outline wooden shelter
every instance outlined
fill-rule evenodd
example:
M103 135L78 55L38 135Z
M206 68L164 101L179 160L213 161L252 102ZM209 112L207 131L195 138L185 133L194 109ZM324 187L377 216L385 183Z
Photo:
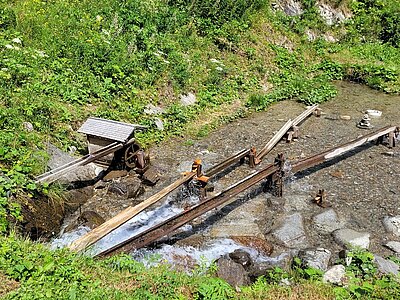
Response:
M89 117L78 130L79 133L84 133L87 137L89 155L92 154L101 149L114 143L121 143L125 145L133 144L135 130L145 129L146 126L121 122L93 117ZM111 153L96 160L95 163L105 166L109 166L114 159L115 153Z

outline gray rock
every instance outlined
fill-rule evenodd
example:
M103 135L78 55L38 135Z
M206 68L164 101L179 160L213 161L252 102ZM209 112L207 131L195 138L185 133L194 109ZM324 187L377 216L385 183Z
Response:
M215 262L218 268L216 276L228 282L231 286L236 287L242 286L250 284L250 280L244 267L230 259L224 258L220 258Z
M26 131L28 132L32 132L34 129L33 125L31 124L33 123L27 122L23 122L23 126Z
M319 2L318 5L318 9L321 16L325 21L327 25L331 26L332 25L342 22L347 19L343 12L339 10L334 8L328 4Z
M397 236L400 236L400 215L392 217L386 216L384 217L383 222L385 228L387 232L391 233Z
M324 271L326 271L328 267L329 262L331 255L331 251L322 248L319 248L315 249L310 249L304 250L299 252L299 257L303 262L303 263L306 267L310 267Z
M303 223L303 218L300 213L295 213L290 215L284 217L284 218L281 222L280 226L274 230L272 234L274 238L283 243L286 247L293 248L308 248L308 243Z
M264 258L260 261L254 261L252 266L250 267L249 272L249 276L254 279L264 275L269 271L277 267L283 269L281 270L289 271L292 263L293 257L292 253L288 252L284 253L283 253L278 256L274 257L266 257Z
M377 255L374 255L374 261L379 271L384 274L391 274L397 276L399 273L399 266L394 262Z
M48 168L51 170L66 164L73 161L75 158L53 145L53 144L49 143L47 146L47 152L49 155L49 160L47 164Z
M284 13L290 16L297 16L302 14L303 12L302 6L300 1L290 0L277 0L275 4L275 8L282 10Z
M387 247L398 254L400 254L400 242L394 241L390 241L384 245Z
M164 129L164 124L162 120L158 118L155 118L155 124L158 130L163 131Z
M323 275L323 282L327 283L338 284L336 285L341 285L346 281L345 272L345 267L342 265L336 265L332 267Z
M183 106L188 106L192 105L196 103L196 97L193 93L189 93L186 95L180 95L180 101Z
M240 249L236 249L234 252L230 253L229 252L229 257L235 262L241 265L246 269L247 269L253 264L252 261L251 257L249 253L245 251Z
M336 230L341 228L343 227L337 216L336 212L332 209L328 209L323 212L319 214L314 216L313 219L314 226L318 231L322 233L329 234Z
M369 249L370 239L370 234L365 232L358 232L354 230L350 229L340 229L333 232L333 235L337 243L343 246L348 247L360 247L365 249Z
M67 173L61 177L58 181L62 183L69 183L81 181L89 181L94 179L97 177L96 170L97 166L93 163L76 168ZM61 150L55 146L50 143L47 146L47 152L49 155L49 160L47 163L48 168L51 170L66 164L76 159L67 153Z
M117 195L122 196L125 198L135 198L144 192L144 189L141 183L140 179L139 179L135 177L124 177L126 178L121 178L121 180L120 181L112 182L109 186L107 192L113 194Z
M165 110L163 108L155 106L153 104L149 104L145 106L144 112L145 114L154 115L159 115L165 112Z

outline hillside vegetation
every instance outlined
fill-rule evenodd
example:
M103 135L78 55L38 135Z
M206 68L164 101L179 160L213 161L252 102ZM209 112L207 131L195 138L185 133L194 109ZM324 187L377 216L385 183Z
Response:
M336 95L332 80L351 80L388 93L400 93L400 3L395 0L339 0L325 1L330 6L347 12L349 19L328 26L321 16L314 0L301 0L303 14L289 17L266 0L211 1L207 0L128 0L124 1L62 0L24 0L18 1L0 0L0 232L7 234L13 226L22 220L21 201L27 197L34 200L41 196L54 194L54 188L45 185L37 186L32 179L45 170L47 158L46 144L50 142L65 150L75 146L80 154L85 153L85 143L75 131L87 117L94 116L147 125L150 130L137 136L144 145L150 145L171 136L190 134L195 138L203 136L214 127L247 114L253 110L262 110L275 101L294 99L308 104L324 102ZM91 261L89 265L73 264L71 254L43 252L43 258L52 266L47 270L38 270L26 260L9 252L10 247L19 247L20 254L28 250L23 242L4 239L0 271L21 283L23 289L12 297L24 299L24 294L40 298L36 292L47 287L43 280L49 272L57 284L57 299L80 297L89 290L93 292L93 299L101 298L101 291L119 300L119 287L100 287L104 281L82 276L86 267L94 265L101 269L107 263ZM161 116L145 114L144 109L149 104L160 106L166 110ZM196 94L196 104L189 106L182 106L179 95ZM197 277L173 275L182 280L179 286L195 282ZM181 291L182 297L194 297L196 287ZM73 290L82 284L91 288L76 294ZM160 118L165 126L163 131L157 129L156 118ZM74 278L69 281L60 279L71 270ZM253 288L262 290L264 286L260 284ZM54 264L53 260L60 259L60 263Z

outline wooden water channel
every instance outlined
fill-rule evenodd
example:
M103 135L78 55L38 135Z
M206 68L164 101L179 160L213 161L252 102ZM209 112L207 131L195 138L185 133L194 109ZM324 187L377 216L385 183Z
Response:
M276 178L282 178L281 174L283 165L282 156L275 163L268 165L259 171L239 181L213 197L207 199L185 211L139 234L98 254L98 256L104 256L121 252L128 252L149 245L164 236L169 235L174 231L185 224L211 210L217 207L221 207L231 199L264 179L268 179L276 183ZM298 172L335 158L364 144L379 139L384 136L389 135L394 139L394 133L400 130L394 126L388 126L381 129L339 146L328 150L297 162L292 167L291 172L294 173ZM389 143L394 145L394 141Z
M238 162L243 162L246 158L251 168L260 163L262 158L286 135L289 141L298 136L298 125L314 112L319 113L318 106L312 106L294 119L287 122L261 150L258 155L253 147L242 150L202 173L201 166L197 163L193 165L192 170L168 186L135 207L129 207L114 217L75 241L69 246L71 250L79 251L83 250L127 222L140 212L157 202L182 185L192 180L196 180L200 182L203 190L205 190L208 179L225 170ZM211 197L203 197L201 202L153 227L114 246L98 254L98 256L104 256L122 252L128 252L151 244L164 236L172 234L175 230L212 209L226 205L233 197L266 179L268 184L278 187L278 195L282 194L284 172L283 168L284 158L280 154L273 164L269 164L253 174L237 182L216 195ZM389 136L389 146L394 146L395 134L400 129L394 126L388 126L349 142L297 162L291 167L291 172L295 173L337 157L366 143L377 140L381 143L384 136Z

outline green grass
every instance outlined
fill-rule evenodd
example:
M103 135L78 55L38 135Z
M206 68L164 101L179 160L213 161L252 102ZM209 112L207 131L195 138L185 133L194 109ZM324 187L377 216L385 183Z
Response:
M346 267L346 286L336 286L322 283L322 272L311 268L305 268L299 259L295 258L291 270L285 271L278 268L269 271L250 286L234 289L222 280L214 277L215 265L208 269L200 264L190 274L174 271L167 263L148 268L141 263L134 261L129 255L119 255L108 259L100 260L78 255L65 250L51 251L42 244L29 242L12 234L8 237L0 237L0 278L9 284L0 291L4 299L162 299L346 299L357 298L380 299L397 299L400 295L400 286L398 278L378 273L371 253L358 250L351 251L348 255L352 257L351 263ZM290 286L282 285L282 281L290 282Z

